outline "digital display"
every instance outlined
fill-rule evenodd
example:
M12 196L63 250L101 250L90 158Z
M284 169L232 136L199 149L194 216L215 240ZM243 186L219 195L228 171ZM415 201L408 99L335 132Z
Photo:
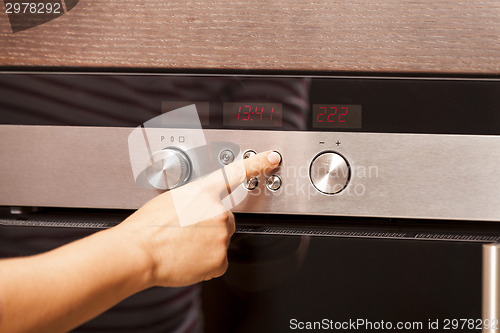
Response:
M243 102L239 103L223 103L223 122L224 126L246 127L267 128L282 128L282 104L278 103L254 103Z
M347 128L358 129L362 127L362 111L361 105L326 104L313 104L312 115L312 128L333 128L338 129Z

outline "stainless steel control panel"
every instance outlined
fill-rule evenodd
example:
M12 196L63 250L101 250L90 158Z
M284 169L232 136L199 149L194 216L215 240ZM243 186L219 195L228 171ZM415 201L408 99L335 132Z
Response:
M249 195L233 210L237 212L262 213L386 217L500 221L500 136L408 134L219 130L203 130L207 144L216 143L214 155L221 167L233 159L239 159L257 152L276 149L282 156L282 164L270 174L262 175L243 184ZM163 191L163 179L152 173L148 177L154 189L145 189L137 186L131 171L126 139L133 128L38 126L1 125L0 152L9 159L0 162L0 205L15 206L42 206L135 209ZM150 147L153 154L165 154L176 171L172 176L172 184L193 180L199 177L193 170L203 167L191 152L190 145L197 134L190 129L150 129ZM166 134L174 139L167 143L161 140ZM166 165L160 164L154 167L162 171ZM57 168L46 161L57 161ZM221 142L232 142L225 146Z

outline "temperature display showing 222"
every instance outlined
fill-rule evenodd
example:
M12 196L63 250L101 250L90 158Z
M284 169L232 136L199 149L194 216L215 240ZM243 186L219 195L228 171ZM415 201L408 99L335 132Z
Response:
M361 128L361 105L352 105L330 104L313 104L312 121L312 127L315 128Z

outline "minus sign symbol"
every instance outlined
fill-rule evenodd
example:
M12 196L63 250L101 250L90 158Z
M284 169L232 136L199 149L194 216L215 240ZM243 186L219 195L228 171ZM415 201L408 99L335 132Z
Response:
M324 141L321 141L318 143L323 144L324 144Z

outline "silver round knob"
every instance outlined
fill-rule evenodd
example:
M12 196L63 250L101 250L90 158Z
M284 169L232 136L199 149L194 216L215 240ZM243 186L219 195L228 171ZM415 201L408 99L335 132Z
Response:
M249 179L248 178L244 184L245 188L249 190L254 190L258 185L258 179L257 177L253 177Z
M266 185L267 188L272 191L276 191L281 187L282 183L281 179L279 176L275 175L272 175L267 178Z
M310 179L314 187L320 192L327 194L336 194L342 191L348 184L351 174L350 167L346 159L340 154L333 152L322 152L315 157L311 163L310 168Z
M187 182L191 174L191 164L186 154L180 150L175 148L166 148L153 154L150 167L146 170L149 182L154 188L165 190L169 190L182 185Z

